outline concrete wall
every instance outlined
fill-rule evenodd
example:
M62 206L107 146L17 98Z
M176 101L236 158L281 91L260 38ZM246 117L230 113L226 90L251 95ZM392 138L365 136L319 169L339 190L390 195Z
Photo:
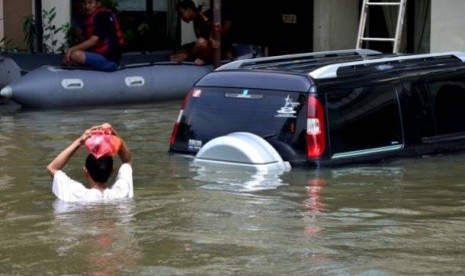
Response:
M431 0L431 33L430 50L431 52L452 51L465 51L465 18L464 14L465 8L465 0Z
M314 32L313 36L314 42L314 51L336 50L343 49L354 49L356 46L356 42L360 13L358 0L314 0Z
M31 15L31 6L32 8L31 0L14 0L15 5L12 5L13 0L0 0L2 2L3 14L3 23L2 21L3 33L2 38L9 40L11 40L12 46L24 49L26 48L26 44L24 41L25 37L22 28L23 30L24 17Z

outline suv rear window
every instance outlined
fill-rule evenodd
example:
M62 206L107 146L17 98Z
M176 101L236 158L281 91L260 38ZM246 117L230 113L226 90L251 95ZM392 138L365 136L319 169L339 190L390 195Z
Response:
M304 104L303 97L299 100L299 94L294 92L276 91L249 89L225 88L195 88L186 106L180 122L177 140L180 139L189 139L189 147L188 151L198 151L201 146L213 138L238 131L244 131L256 134L266 139L267 138L278 136L284 132L288 132L286 128L286 123L290 120L296 120ZM285 112L282 111L287 99L293 104L292 110Z

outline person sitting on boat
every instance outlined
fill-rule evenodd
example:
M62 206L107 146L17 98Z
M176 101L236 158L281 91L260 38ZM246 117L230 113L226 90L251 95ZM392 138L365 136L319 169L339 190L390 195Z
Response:
M222 11L222 17L221 26L217 27L221 30L221 43L214 39L214 34L213 13L211 9L204 12L202 10L202 6L197 7L192 0L182 0L176 4L177 12L180 18L186 23L193 22L194 32L197 38L194 42L183 45L181 49L175 50L171 56L171 61L181 62L184 61L192 61L199 65L202 65L208 63L213 63L214 59L214 54L218 47L221 47L221 58L229 60L233 58L232 42L231 41L230 34L232 26L232 21L229 15Z
M64 55L63 64L67 66L82 66L103 71L113 71L118 68L121 57L121 49L124 44L124 38L115 14L110 10L101 7L101 0L82 0L81 5L80 12L82 12L83 20L81 24L83 27L82 33L84 37L84 40L67 49Z
M59 154L55 158L46 168L53 180L52 190L57 198L66 202L94 202L133 197L132 155L125 141L121 138L110 124L104 122L104 124L92 127L86 130L80 137L75 140ZM62 170L69 160L78 150L82 145L86 146L89 152L85 162L84 173L85 179L87 183L87 187L79 182L72 179ZM122 164L119 169L116 179L113 185L110 188L107 183L113 171L113 154L118 154L121 160Z

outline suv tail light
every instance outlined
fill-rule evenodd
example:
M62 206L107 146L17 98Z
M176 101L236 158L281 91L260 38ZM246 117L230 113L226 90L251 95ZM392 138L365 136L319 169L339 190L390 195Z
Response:
M326 134L325 127L324 112L323 107L321 103L316 97L310 96L307 103L307 133L306 137L307 145L307 157L312 158L322 157L321 156L325 150L326 146Z
M192 95L194 90L192 88L188 93L182 104L177 118L175 123L173 127L172 133L170 139L170 145L174 145L176 138L180 122L183 115L184 110Z

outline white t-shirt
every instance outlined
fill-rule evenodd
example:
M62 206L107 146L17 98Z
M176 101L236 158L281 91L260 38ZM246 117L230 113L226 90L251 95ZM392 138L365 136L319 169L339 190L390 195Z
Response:
M76 181L67 176L63 171L59 170L54 174L52 190L56 197L67 202L86 202L105 201L114 199L131 198L133 197L133 187L132 168L130 164L124 162L120 168L114 184L109 188L106 189L102 192L96 188L89 189L79 182Z

